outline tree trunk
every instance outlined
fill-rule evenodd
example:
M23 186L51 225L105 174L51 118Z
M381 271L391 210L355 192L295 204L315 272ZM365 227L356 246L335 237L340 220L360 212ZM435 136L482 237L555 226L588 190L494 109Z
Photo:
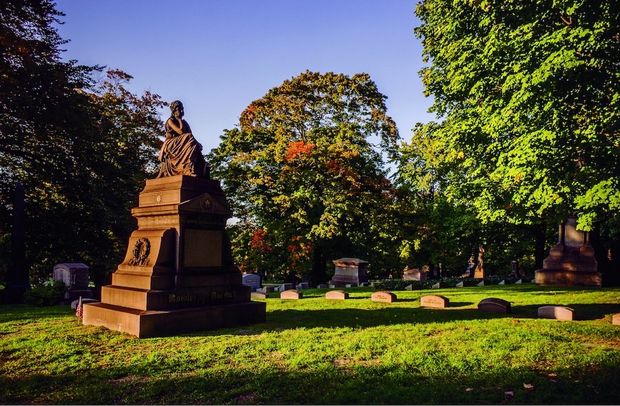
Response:
M535 253L534 251L535 259L535 270L542 269L544 260L546 256L546 251L545 247L546 243L546 227L544 223L542 223L535 226L534 230L535 238Z
M318 284L327 282L326 265L326 260L324 252L322 247L318 244L313 248L312 261L312 269L310 277L310 282L312 286L316 286Z

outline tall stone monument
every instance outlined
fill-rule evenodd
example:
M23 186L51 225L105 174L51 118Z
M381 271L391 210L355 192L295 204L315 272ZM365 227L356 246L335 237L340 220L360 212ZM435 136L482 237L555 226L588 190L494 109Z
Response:
M174 101L171 105L173 115L166 123L166 138L160 154L161 167L159 177L146 181L146 186L140 194L138 207L132 209L132 215L137 219L138 227L130 237L126 256L112 276L112 284L102 288L101 303L84 305L83 324L96 325L142 337L160 336L192 331L257 323L265 321L265 303L250 301L250 287L243 285L241 272L234 266L229 242L225 230L226 221L232 215L227 205L225 196L218 182L208 178L208 168L200 152L202 148L192 135L183 117L183 105Z
M569 217L566 222L562 223L559 228L559 241L550 251L548 256L543 262L543 269L535 271L535 281L538 284L553 285L577 285L602 286L601 274L597 270L597 262L595 258L594 251L590 243L589 233L576 230L576 219L573 217Z
M344 287L348 284L357 286L368 281L367 271L369 263L358 258L340 258L333 261L335 268L335 272L329 284L339 287Z

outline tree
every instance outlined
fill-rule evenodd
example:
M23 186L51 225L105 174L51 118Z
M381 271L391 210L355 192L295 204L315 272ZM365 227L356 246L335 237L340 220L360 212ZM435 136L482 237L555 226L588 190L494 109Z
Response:
M26 194L26 245L28 265L36 279L51 275L52 266L57 262L84 261L100 273L108 271L121 259L125 243L132 226L129 208L145 177L152 171L155 161L157 134L161 126L157 112L162 103L158 96L148 93L139 98L127 91L124 85L131 77L119 71L109 71L107 80L97 86L94 79L102 68L78 65L75 61L63 62L60 57L62 41L53 25L62 17L51 1L43 0L4 1L0 7L0 40L3 50L0 56L0 199L0 249L7 253L10 230L10 202L16 182L23 183ZM2 255L0 267L7 269L6 256Z
M445 174L438 185L447 198L471 205L479 219L486 223L501 221L530 226L538 235L537 256L545 255L541 243L547 230L573 213L578 215L579 227L584 230L606 230L607 238L620 231L620 126L620 36L617 25L620 15L619 3L584 0L569 0L557 2L522 1L426 0L416 7L422 23L415 31L423 42L425 60L428 64L421 72L427 94L434 97L432 109L437 115L438 123L427 124L426 129L435 141L437 160L432 166Z
M385 174L383 153L388 158L396 155L398 135L396 127L386 111L385 98L367 74L346 75L331 73L322 74L307 71L266 92L265 96L251 103L241 114L239 127L224 132L219 147L212 151L210 158L215 176L222 179L237 216L243 225L245 248L272 258L272 262L264 265L274 267L282 275L312 266L311 280L315 283L325 281L326 258L340 254L362 256L370 259L376 269L382 269L381 257L389 251L394 238L389 229L396 222L392 215L394 191ZM379 147L372 145L373 139ZM283 252L287 260L282 261Z
M620 13L618 3L574 0L549 3L544 1L464 1L426 0L416 10L422 22L415 32L423 40L425 60L430 64L421 71L427 94L434 97L433 110L442 121L431 129L441 151L441 165L447 167L450 175L443 186L447 195L471 201L484 222L506 217L514 223L535 223L542 217L557 222L573 211L579 213L579 227L589 231L597 218L608 216L620 204L620 129L620 35L616 26Z

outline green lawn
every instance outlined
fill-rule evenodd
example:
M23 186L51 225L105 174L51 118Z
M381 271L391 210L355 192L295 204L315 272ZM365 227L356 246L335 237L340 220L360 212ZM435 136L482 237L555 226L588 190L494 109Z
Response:
M400 301L390 305L370 302L371 289L349 289L350 301L326 301L322 296L326 290L307 290L300 301L267 300L267 322L259 325L170 337L140 340L126 335L79 324L68 307L0 306L0 403L426 403L620 403L620 326L611 325L611 313L620 312L620 289L543 288L530 284L396 292ZM582 320L571 322L535 319L537 306L556 303L573 307ZM484 314L474 308L483 297L500 297L513 303L512 315ZM452 308L443 310L420 309L419 297L430 292L450 297ZM510 390L515 397L505 399Z

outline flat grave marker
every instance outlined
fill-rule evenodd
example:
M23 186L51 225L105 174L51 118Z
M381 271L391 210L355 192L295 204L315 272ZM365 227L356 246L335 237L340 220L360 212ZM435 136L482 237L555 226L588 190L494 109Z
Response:
M349 298L349 294L347 292L340 290L332 290L334 291L330 291L325 294L325 298L329 300L345 300Z
M486 298L479 302L478 307L478 311L497 313L511 313L511 307L510 303L502 299L496 298Z
M289 290L282 291L280 294L280 299L291 300L297 300L303 297L302 293L298 291L293 289L289 289Z
M612 316L612 324L615 325L620 325L620 313L617 313Z
M378 292L374 292L371 296L371 301L376 302L387 303L391 303L396 302L397 298L396 294L393 293L388 291L376 291Z
M420 306L424 307L439 308L445 308L449 306L449 298L439 295L428 295L426 296L422 296L420 300Z
M543 306L538 308L537 312L538 318L547 318L565 321L570 321L574 320L574 309L568 307L562 306L553 306Z

